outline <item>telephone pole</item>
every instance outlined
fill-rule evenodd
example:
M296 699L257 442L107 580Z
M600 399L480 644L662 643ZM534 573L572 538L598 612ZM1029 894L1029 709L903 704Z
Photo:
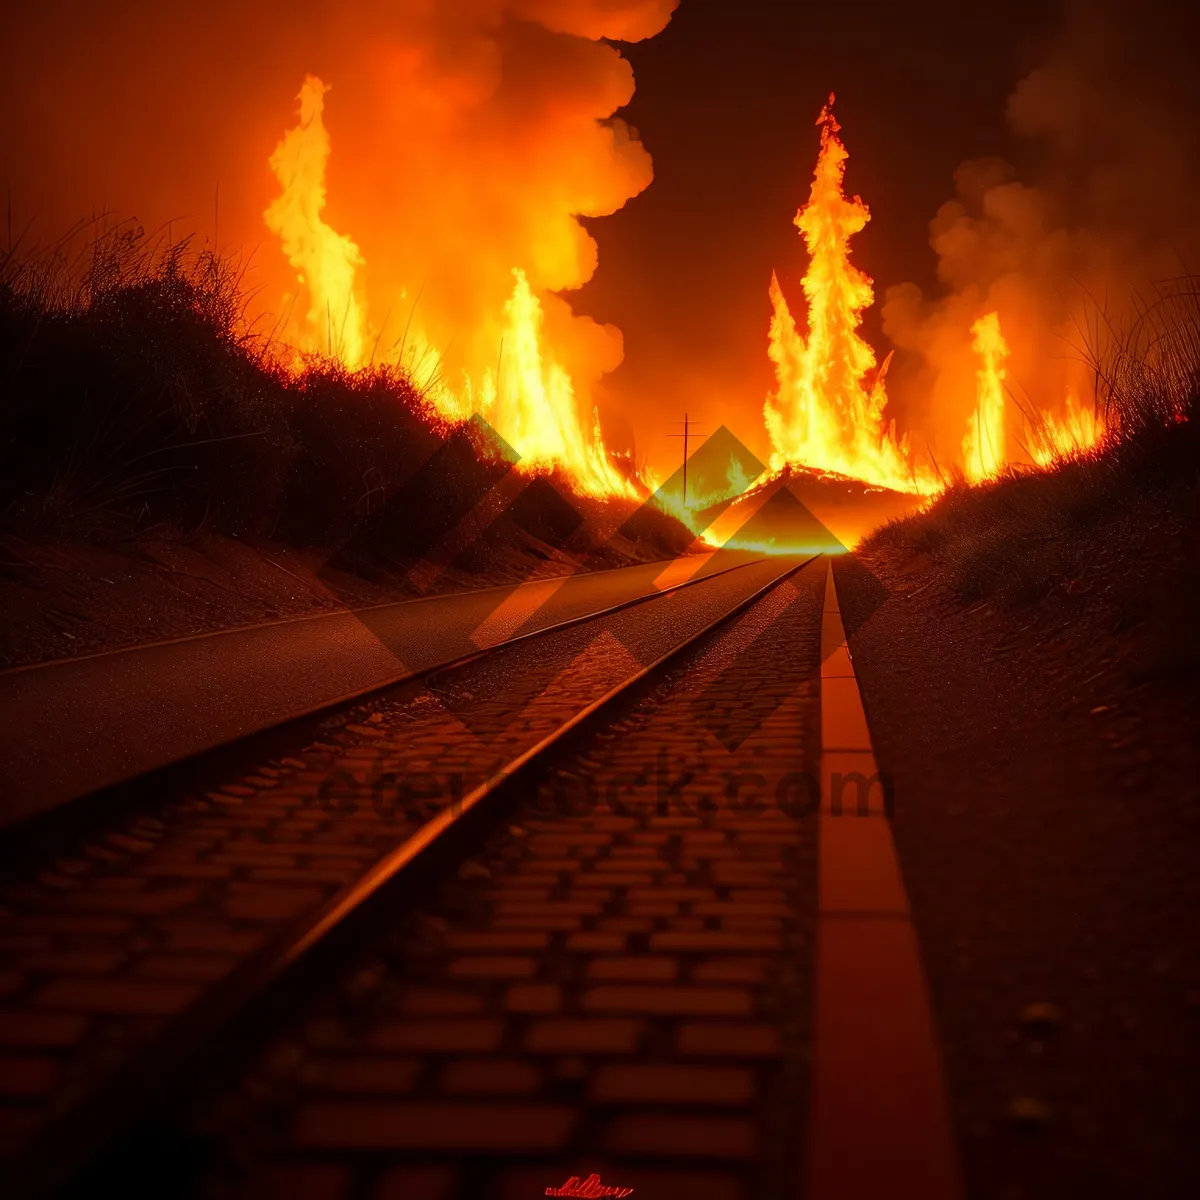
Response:
M671 437L680 437L683 441L683 505L687 505L687 467L689 454L688 450L689 438L706 437L707 434L696 430L691 424L689 414L685 412L683 423L683 432L667 434Z

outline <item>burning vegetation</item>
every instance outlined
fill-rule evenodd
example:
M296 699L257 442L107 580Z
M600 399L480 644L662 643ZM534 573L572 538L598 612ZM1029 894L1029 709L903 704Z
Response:
M887 360L877 368L875 353L857 332L864 311L875 299L871 279L849 261L849 239L866 226L871 213L859 197L847 198L842 187L848 153L840 138L831 95L817 122L821 130L819 156L808 202L797 212L795 223L803 235L810 260L802 285L807 303L807 337L800 335L776 277L772 276L770 292L774 313L770 329L770 352L779 385L765 405L765 419L774 450L770 464L776 472L789 464L823 470L900 491L933 491L936 481L913 464L907 440L896 438L894 422L885 422Z
M967 478L974 482L994 476L1005 463L1004 395L1005 361L1010 354L1002 334L997 313L992 312L978 319L972 326L972 347L980 357L976 402L963 443L963 469Z
M1200 282L1186 278L1162 287L1090 362L1105 425L1072 401L1063 422L1034 426L1036 455L1053 470L1033 471L985 457L990 451L986 436L971 447L984 450L976 487L961 479L941 493L924 512L888 523L867 538L860 550L868 561L926 574L967 602L994 597L1008 604L1029 604L1055 593L1066 596L1101 586L1096 580L1115 570L1134 614L1144 608L1158 585L1150 582L1160 558L1186 575L1184 591L1194 592L1197 528L1196 490L1200 477ZM996 323L988 321L976 330L981 344L988 346L979 375L979 428L986 430L999 402L1004 354ZM1123 559L1142 564L1132 581L1115 565ZM1194 634L1174 628L1171 637L1193 645ZM1126 613L1119 621L1141 619Z
M870 220L869 209L859 196L846 197L843 180L848 156L834 112L832 94L819 115L820 149L809 197L794 219L804 239L810 263L801 283L806 301L807 335L800 334L776 276L772 276L769 350L778 382L763 412L773 448L771 470L800 467L855 479L895 491L930 496L945 487L946 475L958 471L973 483L994 477L1007 463L1019 461L1008 444L1020 444L1008 427L1006 365L1009 354L998 311L982 312L963 333L978 361L975 403L968 417L959 457L944 463L914 455L908 435L897 436L895 421L888 419L886 381L891 353L880 363L859 332L863 313L874 301L873 280L851 262L849 242ZM1094 445L1105 427L1097 408L1083 409L1072 391L1061 419L1052 412L1028 408L1031 448L1021 455L1028 464L1046 467L1068 454Z
M320 15L300 23L295 41L249 38L272 49L253 79L256 101L236 128L239 197L227 236L248 247L268 232L261 262L236 267L211 244L197 257L174 245L103 233L83 274L5 259L4 297L12 330L41 313L71 347L57 364L39 326L33 335L55 395L77 343L144 304L149 377L130 381L129 394L148 397L161 379L169 402L147 422L163 443L135 434L134 467L99 470L143 505L187 526L230 508L229 529L265 522L292 537L336 542L358 520L378 520L383 497L445 438L480 417L494 431L479 448L481 462L498 455L586 500L630 507L657 493L660 508L698 534L718 506L734 532L746 506L782 486L821 490L879 520L870 495L911 508L960 485L1053 468L1115 438L1124 419L1110 410L1111 392L1084 361L1052 367L1032 329L1042 314L1019 283L1032 267L984 280L980 263L1007 261L990 242L1008 244L1045 214L996 164L969 164L931 229L949 299L933 304L903 288L890 290L882 316L894 353L878 354L862 335L863 316L875 302L874 281L852 261L851 243L872 218L866 202L844 190L849 155L830 97L819 113L817 159L808 196L794 218L808 256L799 296L787 297L773 274L768 348L776 379L763 407L770 465L731 458L682 495L606 434L599 415L599 382L622 361L622 332L575 313L567 297L595 273L598 247L580 218L614 213L651 183L652 163L637 134L620 117L634 90L631 68L614 43L654 37L670 20L675 0L572 0L472 6L460 13L408 0L388 9L386 30L365 49L360 31ZM75 461L111 444L99 385L64 403L71 419L40 423L22 396L12 402L13 446L45 445L48 468L15 462L9 513L60 509L82 476ZM133 371L133 319L123 317L112 363L93 345L103 372ZM918 358L924 415L896 402ZM43 142L68 159L81 131L52 126ZM186 329L178 367L172 367L163 314ZM176 200L157 165L142 181L165 204ZM88 451L66 449L51 423L72 431ZM222 457L248 463L253 485L221 465ZM290 127L285 100L301 79Z
M693 536L667 515L647 514L634 538L611 535L637 503L581 496L567 472L552 469L501 494L495 484L511 473L514 454L485 424L446 418L401 366L378 363L352 372L329 355L297 357L295 347L248 327L244 276L231 262L183 243L151 242L134 227L83 231L41 254L0 256L0 368L8 382L0 409L0 535L5 545L4 586L58 576L63 566L46 567L46 555L87 544L153 564L169 545L191 545L219 560L234 552L220 545L298 551L306 564L303 579L277 564L263 570L291 583L295 611L381 601L414 592L408 572L442 542L450 526L480 498L495 494L500 505L468 561L446 564L439 588L497 579L666 557L685 551ZM234 622L279 615L235 608L228 612ZM574 514L567 541L553 527L563 513ZM206 626L205 613L190 613L186 630Z
M478 371L463 366L457 387L438 370L440 355L411 321L400 341L385 351L382 360L400 364L414 377L426 369L423 390L440 415L453 421L479 414L516 450L525 471L564 471L576 489L590 496L635 498L646 493L620 469L604 445L597 412L580 402L570 374L547 343L543 305L531 286L525 266L512 265L512 292L504 302L495 364ZM278 236L302 294L303 316L294 321L294 339L300 343L295 363L302 371L305 353L334 357L352 371L376 364L383 328L371 330L358 274L367 265L355 241L331 228L324 219L330 139L323 118L326 84L310 74L299 91L298 124L286 133L269 162L282 190L264 213L268 228ZM294 308L297 296L284 295L284 309Z
M297 342L311 354L323 353L354 369L370 364L365 315L356 275L364 260L356 243L332 229L325 221L327 165L331 143L323 118L325 83L311 75L306 78L299 94L298 124L287 132L270 158L270 166L282 189L263 214L267 226L280 240L282 251L296 272L296 281L308 295L305 316L297 322ZM295 297L284 294L284 307L291 308ZM296 365L303 370L303 358L297 356Z
M1006 429L1006 363L1009 353L996 310L976 317L968 333L979 361L976 395L958 461L941 464L915 452L886 414L889 355L881 362L859 331L863 313L874 301L873 282L850 258L850 241L871 219L862 198L844 194L847 153L831 97L818 117L819 153L809 197L794 218L810 258L803 285L806 332L801 333L776 276L769 285L773 309L768 348L778 381L764 408L774 474L797 468L903 493L932 496L956 469L972 482L988 479L1016 458L1008 444L1013 440L1032 466L1049 466L1064 454L1093 443L1103 429L1102 419L1081 407L1072 393L1064 417L1030 410L1029 450ZM522 263L511 264L512 289L495 321L486 322L496 333L495 361L461 366L457 382L448 377L413 308L400 340L381 351L382 330L371 325L361 280L367 265L356 240L326 223L324 214L331 143L323 118L327 84L309 75L300 90L298 121L279 144L269 162L282 190L264 214L295 274L297 292L282 298L299 370L312 353L333 356L351 371L383 361L402 364L414 378L432 361L423 389L440 415L454 421L480 413L517 452L526 471L562 470L585 495L634 498L655 489L653 476L638 477L629 461L606 447L597 410L578 389L546 326L544 306ZM733 461L724 486L690 501L664 494L663 506L701 531L690 515L747 489Z

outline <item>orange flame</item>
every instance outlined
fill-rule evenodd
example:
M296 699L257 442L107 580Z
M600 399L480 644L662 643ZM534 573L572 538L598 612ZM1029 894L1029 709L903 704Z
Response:
M285 255L296 272L299 284L307 289L310 304L306 316L307 351L322 350L345 361L352 368L362 365L367 341L365 315L355 287L356 269L364 264L357 244L325 224L322 214L326 201L325 176L331 141L323 121L324 95L329 89L319 78L307 74L298 97L300 103L298 125L286 133L269 160L271 168L283 189L263 214L268 227L280 237Z
M419 329L413 329L404 348L405 364L438 411L455 421L479 411L519 455L521 469L532 472L562 468L582 492L597 496L637 498L642 494L627 473L618 470L603 441L596 409L583 413L570 375L545 341L543 305L531 287L525 270L513 267L514 287L504 307L498 366L473 377L465 371L461 388L457 390L440 377L440 357ZM326 84L309 74L300 92L299 125L286 133L269 162L284 190L264 213L267 226L280 237L285 254L309 298L303 350L335 356L353 370L367 364L369 339L366 311L356 287L356 271L365 264L356 242L332 229L323 219L330 140L322 118Z
M1049 413L1041 415L1039 425L1033 430L1030 448L1031 455L1037 465L1047 468L1059 460L1096 445L1104 435L1106 428L1103 416L1097 412L1080 404L1073 391L1067 395L1066 410L1061 420Z
M598 415L593 409L591 436L586 435L570 376L543 344L543 310L523 270L514 267L514 291L504 307L507 321L497 382L489 376L484 384L485 411L490 421L519 451L526 468L549 468L559 464L569 469L582 490L597 496L631 494L628 481L610 462L601 437Z
M1003 336L997 312L991 312L976 320L972 327L973 349L984 359L977 373L976 405L969 420L968 430L962 444L965 474L969 481L975 482L994 476L1006 463L1004 433L1004 381L1006 374L1004 363L1009 354L1009 348Z
M860 197L847 198L842 187L848 152L838 135L840 127L833 114L833 94L816 122L821 128L819 156L808 201L794 219L804 238L811 262L802 282L808 309L808 337L799 334L775 275L769 288L773 307L769 350L779 384L766 402L764 414L772 445L771 467L775 472L790 464L830 471L905 492L934 492L936 481L911 463L907 439L896 439L894 422L884 424L883 412L887 399L884 382L890 357L877 372L875 352L857 333L863 311L873 303L872 279L849 262L849 239L864 228L871 215Z

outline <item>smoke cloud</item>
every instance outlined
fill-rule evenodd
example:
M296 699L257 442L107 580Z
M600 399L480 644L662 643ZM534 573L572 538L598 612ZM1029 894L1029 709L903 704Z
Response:
M1118 327L1131 316L1133 297L1197 265L1200 225L1195 198L1200 192L1200 81L1193 64L1198 18L1157 0L1141 3L1087 0L1068 4L1058 43L1044 64L1021 79L1009 98L1006 117L1026 153L1023 170L994 157L964 162L954 176L955 196L940 207L929 228L944 294L928 299L914 283L889 287L883 309L884 331L900 351L888 382L911 427L927 431L931 450L942 462L954 462L974 398L978 357L971 349L971 324L986 312L997 311L1011 353L1007 375L1015 395L1032 408L1061 413L1068 392L1090 402L1095 382L1082 359L1085 345L1097 342L1096 311L1101 306ZM1009 433L1019 439L1019 414Z
M664 28L678 0L379 0L334 6L310 0L160 4L155 0L118 0L105 6L73 0L39 0L8 15L0 93L7 120L0 136L0 171L11 183L16 230L33 220L31 237L52 238L82 216L101 209L139 220L148 230L167 224L253 258L249 276L264 314L297 307L296 280L262 215L280 189L268 163L284 132L297 124L297 94L309 73L326 84L323 119L329 135L324 221L359 248L363 265L356 275L382 355L404 335L420 335L438 355L435 367L449 381L496 364L516 267L543 301L547 341L581 393L623 356L620 331L575 315L557 291L580 287L597 269L597 246L576 217L609 215L651 182L652 164L636 133L612 115L634 94L633 70L608 39L640 40Z

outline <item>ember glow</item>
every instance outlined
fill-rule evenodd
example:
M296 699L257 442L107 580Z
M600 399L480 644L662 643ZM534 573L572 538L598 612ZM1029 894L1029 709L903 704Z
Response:
M874 300L872 279L850 262L849 239L864 228L871 215L860 197L847 198L842 186L848 153L840 137L831 96L816 122L821 130L819 156L808 202L797 212L795 223L803 235L811 262L801 284L807 301L807 337L801 335L775 275L769 288L773 307L769 352L776 369L777 388L767 400L764 413L773 449L771 465L776 472L789 465L833 472L904 492L933 492L937 481L913 463L906 438L897 439L893 422L885 423L887 358L878 369L875 353L858 332L863 312Z

